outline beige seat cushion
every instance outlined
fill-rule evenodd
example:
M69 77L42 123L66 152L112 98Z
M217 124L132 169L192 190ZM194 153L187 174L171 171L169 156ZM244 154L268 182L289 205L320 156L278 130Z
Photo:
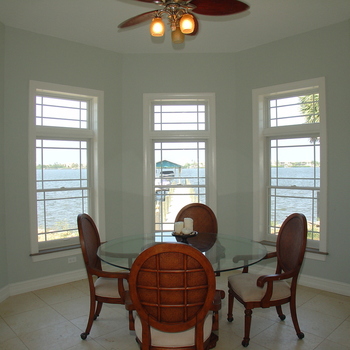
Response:
M151 327L151 342L152 346L174 347L174 348L178 347L193 346L195 343L195 329L194 327L186 331L173 333L163 332ZM212 328L212 312L209 312L205 319L204 326L204 330L203 341L207 340L211 334ZM142 342L142 328L141 321L138 315L136 313L135 322L135 332L138 339Z
M261 301L266 291L267 285L266 283L262 289L256 285L257 280L261 275L246 273L235 275L229 277L228 281L231 287L234 291L244 302L248 302ZM291 295L289 282L284 281L275 281L273 285L273 292L271 300L277 300L287 298Z
M101 277L96 280L94 284L95 286L95 291L96 295L104 297L116 298L120 298L120 296L118 290L118 279L114 278L105 278Z

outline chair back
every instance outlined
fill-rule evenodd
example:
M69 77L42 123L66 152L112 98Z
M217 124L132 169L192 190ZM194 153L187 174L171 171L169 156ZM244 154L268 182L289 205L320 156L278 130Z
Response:
M305 217L303 214L295 213L288 216L283 223L280 229L277 240L276 245L277 259L278 263L277 268L279 274L281 269L285 272L294 272L298 274L303 261L306 248L307 238L307 222Z
M211 208L204 204L198 203L192 203L183 207L178 213L176 217L175 222L179 221L183 221L184 218L192 218L194 223L194 231L201 233L217 233L218 229L217 220L215 215Z
M159 243L145 250L137 257L132 266L129 279L130 295L133 305L141 320L142 326L142 342L150 340L150 326L164 332L180 332L196 326L196 340L203 339L203 328L204 320L212 305L215 292L215 274L209 261L200 251L186 244L180 243Z
M95 269L102 270L101 262L97 255L97 251L100 245L100 239L98 230L93 220L89 215L84 213L85 214L79 214L77 218L78 225L79 237L81 247L84 261L88 274L90 273L91 269Z

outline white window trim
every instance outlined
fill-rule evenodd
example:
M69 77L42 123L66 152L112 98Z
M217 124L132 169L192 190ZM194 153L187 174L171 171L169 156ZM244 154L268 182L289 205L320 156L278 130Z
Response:
M290 136L299 135L302 133L308 134L308 130L319 131L321 139L321 171L320 214L322 222L322 228L319 246L319 254L307 252L306 257L318 260L325 260L327 249L327 155L326 114L325 91L325 77L312 79L256 89L252 90L253 116L253 219L253 238L257 241L263 241L265 237L267 201L265 189L265 180L268 176L265 172L264 164L267 158L266 149L266 136L274 136L277 132L276 128L269 128L264 130L264 119L267 115L265 99L273 96L284 95L289 91L294 94L299 90L312 89L317 88L320 93L319 107L322 118L322 122L317 125L307 125L288 127L288 132Z
M28 129L29 137L29 145L28 149L29 155L29 201L30 223L30 244L32 259L34 262L74 255L80 252L80 248L76 249L56 251L51 253L40 254L37 233L37 216L36 193L36 164L35 160L36 156L35 148L37 136L56 136L60 135L60 128L46 128L42 126L36 127L35 99L38 91L60 93L64 96L70 95L74 96L85 97L92 99L92 112L93 114L91 130L86 130L84 136L90 137L94 136L93 149L93 156L90 162L93 173L91 177L93 182L94 191L91 195L91 210L90 214L94 219L99 230L101 240L105 240L105 202L104 194L105 190L104 181L104 95L103 91L50 83L35 81L29 81L29 125ZM74 137L77 132L73 129L65 129L65 134Z
M208 171L207 200L207 204L215 213L217 206L217 192L216 169L216 136L215 93L190 93L186 94L172 93L145 93L143 96L143 147L144 151L143 158L143 170L144 216L144 235L154 231L153 223L154 207L150 205L153 199L152 186L149 186L152 182L153 166L152 159L148 159L152 153L152 140L164 139L164 134L167 134L166 140L188 139L192 141L202 140L204 137L207 141L208 160L213 166L209 167ZM195 131L196 138L193 137L193 131L152 131L152 115L151 109L153 101L159 99L182 99L206 99L210 102L208 103L209 113L209 118L208 129L204 131Z

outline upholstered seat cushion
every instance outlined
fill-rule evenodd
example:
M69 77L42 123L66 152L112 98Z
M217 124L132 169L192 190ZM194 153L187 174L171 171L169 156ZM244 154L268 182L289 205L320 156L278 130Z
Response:
M158 330L151 327L151 340L152 346L172 347L176 348L177 347L193 346L195 343L195 329L194 327L188 330L181 332L172 333L164 332ZM204 326L204 332L203 341L205 341L210 337L212 328L212 312L209 312L205 319ZM142 328L141 321L138 315L136 313L135 322L135 332L138 339L142 342Z
M118 290L118 279L116 278L107 278L99 277L95 282L95 292L97 296L107 297L116 298L120 298L120 296Z
M244 302L248 302L261 301L266 291L267 285L266 283L263 288L257 287L257 280L261 275L246 273L235 275L229 277L228 281L231 287L234 291ZM287 298L291 295L290 286L288 282L284 281L274 281L273 288L273 292L271 300L277 300Z

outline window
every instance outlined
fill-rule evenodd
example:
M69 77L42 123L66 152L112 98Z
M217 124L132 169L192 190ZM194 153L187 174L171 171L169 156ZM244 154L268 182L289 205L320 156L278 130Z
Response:
M254 227L255 239L272 242L276 240L281 224L288 215L294 212L300 212L306 216L308 224L308 240L307 247L322 252L326 252L326 173L325 96L324 78L253 90L254 120Z
M75 247L78 243L77 215L84 212L90 214L98 223L100 228L103 221L101 214L101 207L103 203L103 193L97 193L101 185L103 170L101 163L103 149L101 145L102 137L102 116L103 92L37 82L30 82L30 138L30 171L31 191L30 195L31 205L31 216L32 254L36 254L62 248Z
M215 142L215 117L214 113L215 105L214 94L187 95L145 94L144 99L145 114L144 119L144 140L145 160L144 173L145 223L146 233L155 232L155 240L162 241L169 237L174 228L175 217L182 207L193 202L207 203L215 212L216 204Z

